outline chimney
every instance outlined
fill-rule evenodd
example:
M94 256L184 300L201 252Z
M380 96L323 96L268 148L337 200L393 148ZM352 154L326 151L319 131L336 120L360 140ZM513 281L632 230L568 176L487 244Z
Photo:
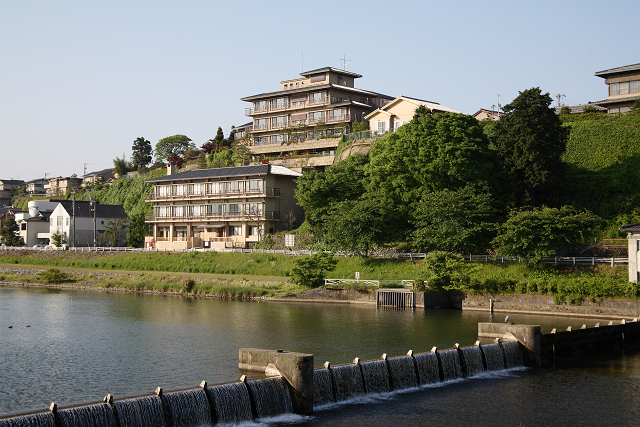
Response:
M167 169L167 176L172 175L176 173L176 166L173 164L168 164Z

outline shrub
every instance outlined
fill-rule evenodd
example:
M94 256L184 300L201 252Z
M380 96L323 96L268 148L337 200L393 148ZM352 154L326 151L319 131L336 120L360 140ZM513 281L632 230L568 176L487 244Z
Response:
M298 285L314 288L323 286L326 272L334 270L338 262L334 257L332 253L321 252L316 254L303 256L296 258L293 262L294 265L290 272L291 281Z
M69 280L69 276L67 273L63 272L58 269L53 268L42 272L38 273L37 277L46 283L53 284L57 284L65 282Z
M187 293L191 293L194 289L196 285L196 281L193 279L187 279L185 283L184 284L184 289Z
M462 289L468 280L468 269L463 260L460 256L452 253L436 251L429 254L422 263L422 270L426 277L429 288L440 290Z

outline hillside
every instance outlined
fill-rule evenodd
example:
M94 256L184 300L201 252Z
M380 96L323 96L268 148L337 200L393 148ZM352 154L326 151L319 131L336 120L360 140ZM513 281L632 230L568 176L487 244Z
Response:
M588 209L608 220L612 220L617 224L640 221L640 149L640 110L622 115L585 114L563 118L564 123L571 131L566 152L562 158L568 165L568 177L564 193L567 200L580 207Z

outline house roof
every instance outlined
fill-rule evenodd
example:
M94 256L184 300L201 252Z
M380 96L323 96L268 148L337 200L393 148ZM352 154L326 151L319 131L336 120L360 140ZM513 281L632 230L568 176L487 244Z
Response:
M639 232L640 230L640 223L635 223L633 224L625 225L619 228L620 231L627 232Z
M305 77L311 74L316 74L325 71L333 72L336 73L351 76L355 78L360 78L363 76L362 75L344 70L338 69L331 67L324 67L317 69L308 71L300 73L300 75L305 76Z
M501 116L505 113L494 110L492 110L482 108L472 115L473 118L483 112L490 114L492 113L495 115Z
M4 179L0 179L0 183L3 184L21 185L26 183L22 180L15 180L9 179L11 180Z
M620 73L629 71L633 71L640 70L640 63L636 63L638 64L634 64L613 68L601 71L595 72L595 76L602 77L604 78L612 74Z
M406 101L414 104L418 106L422 105L432 110L462 114L462 113L456 110L443 106L438 103L427 101L422 100L401 95L381 108L379 108L374 111L366 116L365 117L368 121L369 117L372 117L375 113L382 112L387 113L386 109L388 109L393 105L398 103L402 101Z
M639 98L640 98L640 93L639 95L631 96L627 97L619 98L606 99L601 101L597 101L594 103L600 105L607 104L611 104L623 102L634 101Z
M294 89L283 90L272 92L268 92L241 98L242 101L251 101L257 99L280 95L285 95L295 93L317 91L315 90L330 88L335 88L347 91L369 95L392 98L389 96L374 92L335 84L327 83L327 84L307 86Z
M303 175L286 167L276 165L264 164L262 165L243 166L219 168L193 170L155 178L145 181L150 183L210 178L222 178L238 176L254 176L277 175L291 176L298 177Z
M591 103L587 103L589 104L581 104L573 106L567 106L570 110L571 114L583 113L584 108L588 106L596 108L596 110L605 112L608 110L607 109L598 105ZM566 107L564 106L560 107L554 107L556 114L560 113L562 108Z
M47 182L48 180L44 178L38 178L25 182L25 184L35 183L40 182Z
M106 205L97 203L95 216L98 218L127 218L126 210L120 205ZM90 202L84 201L75 201L75 217L93 218L93 215L90 211ZM69 215L72 215L73 208L72 203L74 202L65 200L66 201L60 201L59 203Z
M83 176L83 178L97 176L97 175L101 175L105 180L109 178L114 176L113 169L114 168L109 168L98 171L92 172Z

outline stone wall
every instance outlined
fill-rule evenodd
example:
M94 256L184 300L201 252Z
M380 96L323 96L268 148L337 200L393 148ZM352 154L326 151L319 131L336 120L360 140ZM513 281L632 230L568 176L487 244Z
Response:
M364 290L362 291L350 289L333 289L317 288L295 294L281 298L274 298L274 300L289 301L294 301L298 300L303 301L328 302L357 303L376 304L376 290Z

